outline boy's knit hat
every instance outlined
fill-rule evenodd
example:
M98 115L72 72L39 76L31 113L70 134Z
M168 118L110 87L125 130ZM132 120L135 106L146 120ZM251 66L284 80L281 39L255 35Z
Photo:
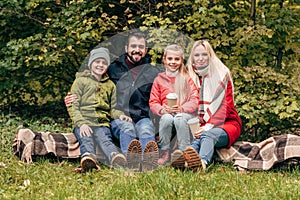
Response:
M90 53L90 55L88 63L88 67L90 68L93 61L98 58L102 58L106 60L109 66L110 65L110 61L109 50L107 48L99 47L101 48L93 49Z

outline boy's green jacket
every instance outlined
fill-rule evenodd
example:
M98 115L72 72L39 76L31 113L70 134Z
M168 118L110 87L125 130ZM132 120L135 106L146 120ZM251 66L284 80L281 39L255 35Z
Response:
M71 88L71 93L76 94L77 98L68 109L69 114L75 126L79 127L84 124L91 126L105 126L109 127L111 119L115 119L124 113L121 111L115 109L116 101L116 87L106 74L102 78L100 82L89 72L85 72L76 73L76 78Z

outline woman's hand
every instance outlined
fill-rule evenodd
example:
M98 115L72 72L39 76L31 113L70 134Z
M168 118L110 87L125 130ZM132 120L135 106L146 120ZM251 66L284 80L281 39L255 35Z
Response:
M91 136L93 132L91 128L86 124L82 124L84 125L80 126L80 137L87 136L87 137L91 137Z
M74 93L73 96L69 91L67 95L64 99L64 100L66 107L67 107L71 106L73 102L77 99L77 97Z
M132 118L128 116L124 115L120 115L119 119L124 121L131 122L132 122Z
M201 133L205 130L201 127L200 126L199 131L197 131L194 135L195 138L200 138Z

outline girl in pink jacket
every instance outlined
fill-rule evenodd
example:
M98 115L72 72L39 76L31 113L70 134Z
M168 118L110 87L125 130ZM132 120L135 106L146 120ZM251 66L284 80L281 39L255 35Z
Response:
M189 119L193 118L193 114L197 113L199 102L199 93L195 84L188 74L184 65L184 50L178 45L173 44L166 47L163 56L163 63L166 69L165 72L158 74L153 83L149 102L151 111L156 115L160 116L159 127L159 135L162 154L158 161L158 165L163 165L170 159L170 143L172 135L172 129L175 128L178 142L178 148L183 151L191 142L192 137L187 122ZM177 102L175 106L168 105L167 95L171 95L177 97Z

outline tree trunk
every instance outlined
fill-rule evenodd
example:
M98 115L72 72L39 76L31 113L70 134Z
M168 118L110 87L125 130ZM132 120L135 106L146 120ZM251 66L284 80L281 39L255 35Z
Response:
M251 12L250 19L252 20L253 24L254 25L255 25L255 21L256 11L256 0L251 0Z
M283 4L284 0L283 0L280 2L279 3L280 8L283 8Z
M282 65L283 52L284 48L282 45L279 49L278 47L277 58L277 60L276 69L279 70L281 69ZM280 8L283 8L283 4L284 0L282 0L279 4Z
M214 0L210 0L209 3L208 8L212 8L215 4L214 5Z
M284 47L280 47L278 50L277 57L277 62L276 69L279 70L280 70L282 66L282 62L283 52Z

